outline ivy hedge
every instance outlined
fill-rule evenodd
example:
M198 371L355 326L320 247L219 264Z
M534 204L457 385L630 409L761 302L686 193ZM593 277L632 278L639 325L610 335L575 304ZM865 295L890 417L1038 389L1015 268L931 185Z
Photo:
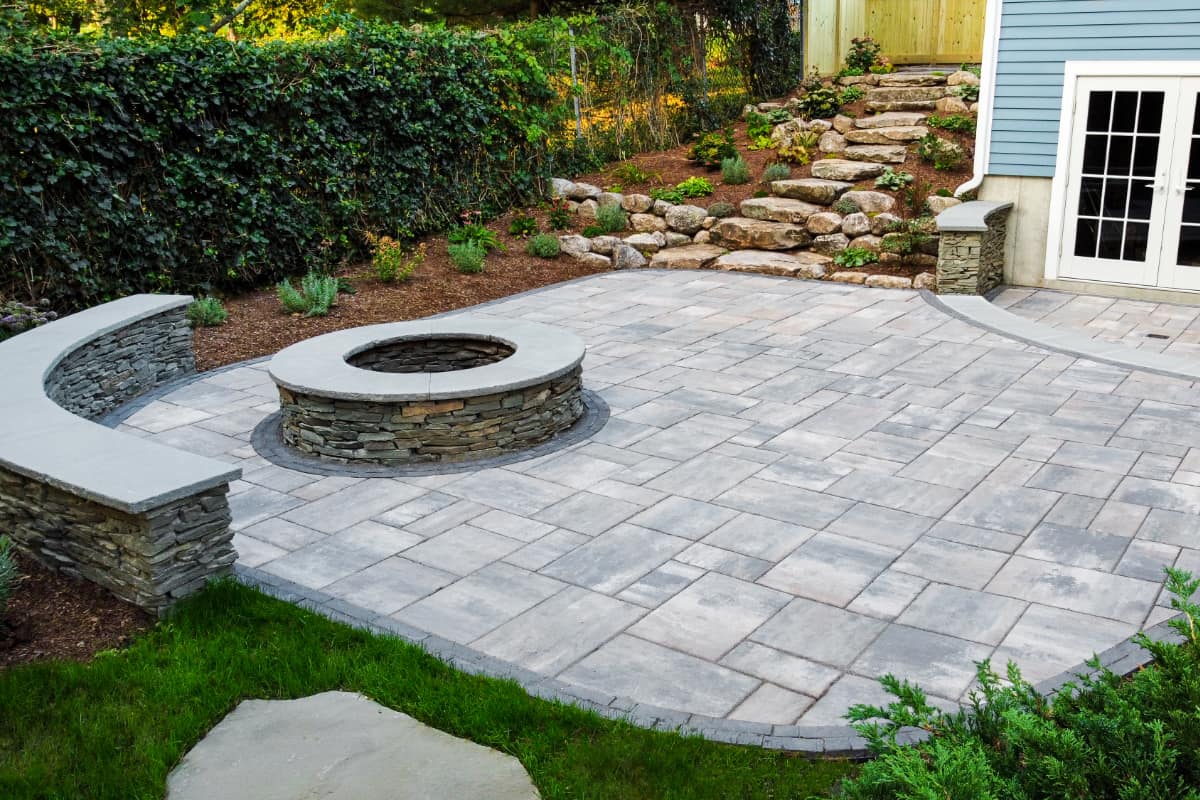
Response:
M547 104L555 97L541 66L503 30L486 35L440 29L411 29L340 18L337 29L316 40L255 45L199 36L135 40L44 35L11 28L0 34L0 232L0 296L44 299L63 311L140 291L237 289L332 264L362 252L367 233L417 234L443 226L466 207L493 211L535 194L546 170Z

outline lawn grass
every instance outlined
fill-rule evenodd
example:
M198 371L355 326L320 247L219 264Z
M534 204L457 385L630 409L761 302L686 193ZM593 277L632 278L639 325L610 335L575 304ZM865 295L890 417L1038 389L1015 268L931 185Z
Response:
M0 798L162 798L167 774L187 750L243 698L295 698L329 690L356 691L440 729L516 756L530 773L543 798L615 799L804 798L823 795L853 768L846 762L806 760L762 749L729 746L639 728L529 696L515 683L460 673L405 642L352 629L228 580L211 586L124 651L104 653L88 664L53 662L16 667L0 674Z

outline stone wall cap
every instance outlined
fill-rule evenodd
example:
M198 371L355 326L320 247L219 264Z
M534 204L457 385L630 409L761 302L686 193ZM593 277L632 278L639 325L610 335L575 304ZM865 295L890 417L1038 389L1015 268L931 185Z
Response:
M586 350L582 339L567 330L534 322L464 314L449 317L365 326L333 332L297 343L277 353L269 363L269 374L277 384L297 393L334 399L387 402L404 402L480 396L527 387L558 378L574 370L582 361ZM365 351L402 340L458 337L482 339L504 343L515 349L511 356L484 366L438 373L393 373L373 371L351 365L346 359Z
M219 461L178 450L124 434L72 414L46 396L46 381L57 366L70 354L105 335L154 316L185 307L193 298L182 295L134 295L73 314L0 342L0 368L5 376L4 392L0 399L0 467L121 511L139 513L239 478L242 470Z
M1013 202L979 201L970 201L950 208L937 215L936 222L939 232L985 232L989 230L986 219L995 212L1013 208Z

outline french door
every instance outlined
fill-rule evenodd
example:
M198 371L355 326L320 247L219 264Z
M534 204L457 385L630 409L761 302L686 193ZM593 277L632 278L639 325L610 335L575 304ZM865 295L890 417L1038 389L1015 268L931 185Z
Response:
M1079 77L1075 96L1059 274L1064 277L1137 285L1200 290L1200 108L1197 103L1200 78L1158 77Z

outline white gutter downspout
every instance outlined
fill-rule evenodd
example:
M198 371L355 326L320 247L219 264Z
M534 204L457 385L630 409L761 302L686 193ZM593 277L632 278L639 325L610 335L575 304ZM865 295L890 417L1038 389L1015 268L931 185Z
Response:
M972 177L954 190L955 196L977 189L983 181L989 161L991 140L1001 22L1002 0L987 0L981 70L981 90L977 123L977 134Z

